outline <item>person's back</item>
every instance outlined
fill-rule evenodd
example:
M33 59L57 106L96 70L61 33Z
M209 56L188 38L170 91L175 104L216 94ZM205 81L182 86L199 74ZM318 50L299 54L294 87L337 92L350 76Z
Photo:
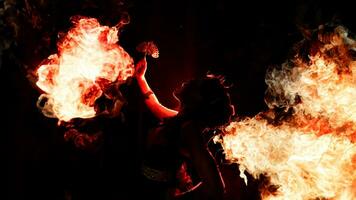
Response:
M147 171L149 168L159 170L163 173L167 174L166 180L160 180L163 181L172 181L170 179L174 179L175 173L178 167L182 162L183 158L180 153L181 143L180 129L181 125L181 120L175 117L161 124L160 126L156 127L150 131L147 137L146 142L144 154L144 159L143 164ZM156 181L160 181L158 176ZM153 179L156 177L150 177Z

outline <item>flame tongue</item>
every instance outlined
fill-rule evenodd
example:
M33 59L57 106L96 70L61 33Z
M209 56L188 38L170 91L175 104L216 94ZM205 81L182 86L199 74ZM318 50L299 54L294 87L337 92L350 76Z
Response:
M113 27L101 26L97 20L93 18L76 18L72 21L74 25L58 44L58 54L54 54L48 57L46 63L40 66L37 71L38 77L37 86L45 92L39 99L39 101L46 99L46 103L42 108L43 113L49 117L55 117L62 121L69 121L74 118L90 118L95 116L94 103L102 94L108 84L100 84L104 80L109 83L119 81L124 81L133 74L133 60L123 48L116 44L118 41L117 28Z
M356 105L355 101L356 93L356 63L353 59L350 52L355 50L355 41L347 36L347 33L343 27L338 27L331 33L319 32L317 39L312 45L307 60L299 54L293 60L283 64L281 69L272 69L267 73L266 82L268 86L266 98L267 105L272 109L276 107L292 108L294 112L292 116L286 120L279 121L276 126L270 124L262 117L269 114L276 115L272 110L268 114L264 113L253 118L237 122L233 122L225 128L225 134L221 142L226 152L226 158L239 164L240 176L246 179L245 170L256 178L262 175L268 176L271 185L277 186L277 192L268 191L269 186L261 190L261 197L265 199L356 199Z
M352 190L352 184L356 177L355 164L351 160L355 159L356 151L356 145L346 138L329 134L318 136L310 132L305 132L287 124L276 127L269 124L264 120L252 118L244 121L231 123L225 130L230 134L224 136L224 148L228 159L239 163L240 175L247 182L244 172L246 171L251 174L256 178L263 174L270 178L270 184L278 186L277 196L270 196L269 192L263 191L264 194L263 199L306 199L329 198L341 197L347 190Z

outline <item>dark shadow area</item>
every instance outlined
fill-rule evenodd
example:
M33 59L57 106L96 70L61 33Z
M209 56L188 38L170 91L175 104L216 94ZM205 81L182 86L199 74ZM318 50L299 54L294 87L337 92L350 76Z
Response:
M64 129L57 126L57 120L44 117L35 104L41 92L28 79L28 70L34 70L42 60L56 51L57 33L67 31L70 26L69 16L78 15L97 17L102 24L114 25L128 13L130 17L130 23L120 31L119 44L137 61L141 55L134 50L140 42L151 40L156 43L160 51L159 59L148 58L148 66L147 79L163 104L173 108L178 104L171 94L181 83L192 78L201 76L208 71L226 76L227 81L231 84L231 97L239 117L253 116L257 113L266 109L264 102L265 83L264 78L267 67L283 63L295 43L303 39L302 30L306 28L313 29L324 23L341 23L352 32L356 32L353 8L347 1L339 1L331 3L320 0L312 1L287 1L283 3L267 1L192 1L188 0L176 1L150 0L114 1L75 0L49 1L34 0L12 1L0 0L1 18L0 84L2 93L1 98L4 111L1 134L5 136L5 146L7 170L7 193L1 195L0 199L19 200L23 199L50 200L97 200L132 199L138 181L141 151L147 131L158 123L145 107L134 81L122 87L122 93L126 96L128 104L124 107L122 116L101 121L96 128L101 129L103 133L101 140L95 147L87 149L78 149L71 143L64 140ZM240 199L258 199L258 181L252 180L246 188L235 165L224 165L221 170L226 181L229 200Z

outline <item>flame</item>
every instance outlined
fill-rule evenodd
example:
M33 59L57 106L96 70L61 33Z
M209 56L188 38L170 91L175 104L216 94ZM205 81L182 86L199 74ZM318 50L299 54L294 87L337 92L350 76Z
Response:
M133 60L125 50L117 44L118 40L118 29L115 27L101 26L95 18L76 17L72 21L74 25L62 39L58 43L58 53L49 56L45 63L39 67L37 71L38 77L37 86L45 92L39 98L38 104L45 100L44 106L40 106L44 115L48 117L55 117L62 121L69 121L74 118L90 118L95 116L96 112L94 108L95 101L102 96L106 89L111 84L115 82L122 82L132 75L134 70L133 65Z
M304 132L297 127L293 127L286 124L276 127L261 119L253 118L238 122L232 122L225 130L229 133L223 137L227 159L239 163L240 175L247 182L244 172L246 171L257 178L261 175L267 175L270 179L270 184L278 187L277 196L269 195L269 192L263 192L267 195L262 199L306 199L329 198L342 199L338 197L344 194L347 189L352 190L352 184L356 179L355 163L352 162L356 154L356 145L346 138L329 134L318 136L311 132Z
M348 36L346 29L340 26L328 34L323 27L317 32L316 41L305 41L300 45L312 43L305 58L302 52L297 53L293 60L288 61L282 65L280 69L273 68L267 72L266 81L268 87L265 100L270 110L248 119L233 122L226 127L221 142L226 153L226 159L239 164L240 176L247 182L245 171L257 179L261 176L267 176L271 187L261 188L261 199L338 199L347 200L356 199L356 103L354 99L356 95L356 63L352 57L352 51L356 50L356 42ZM294 111L290 116L282 118L278 117L279 113L273 110L276 108L283 108Z

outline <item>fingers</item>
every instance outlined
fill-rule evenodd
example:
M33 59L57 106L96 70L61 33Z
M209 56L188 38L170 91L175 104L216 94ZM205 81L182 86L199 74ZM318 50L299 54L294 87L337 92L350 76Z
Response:
M143 58L137 62L135 72L135 76L138 77L143 77L145 74L147 68L147 64L146 57Z
M147 68L147 64L146 57L142 59L141 62L141 66L139 66L143 69L141 70L146 70Z
M146 57L145 57L139 61L138 62L136 66L137 68L146 67L147 67L147 64Z
M147 67L147 63L146 56L144 56L143 60L142 58L142 63L144 67Z

